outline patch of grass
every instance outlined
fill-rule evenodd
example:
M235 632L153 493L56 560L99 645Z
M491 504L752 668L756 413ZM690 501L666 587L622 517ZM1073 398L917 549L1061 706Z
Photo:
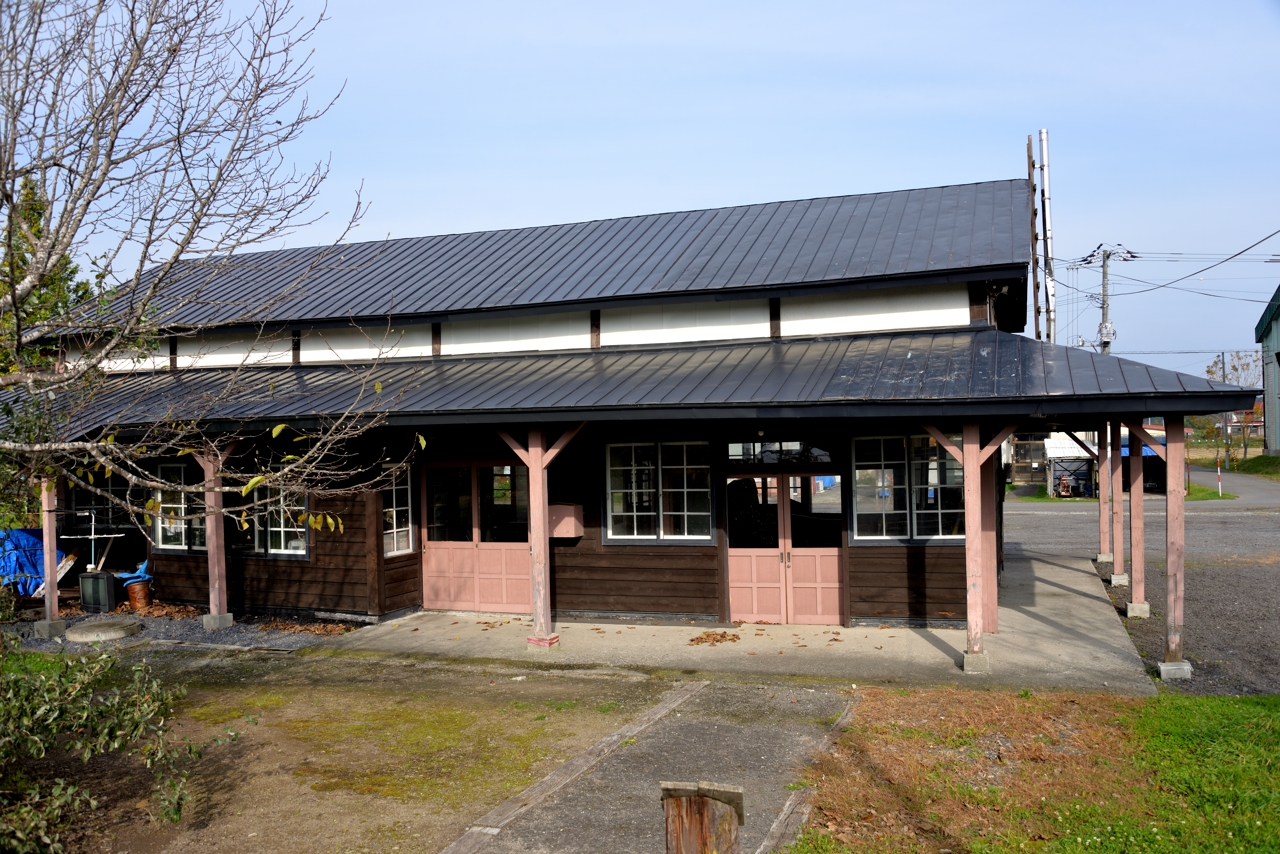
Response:
M1214 500L1229 500L1238 499L1237 495L1226 492L1219 496L1216 486L1212 487L1208 487L1194 483L1189 483L1186 500L1191 501Z
M609 713L620 707L618 703L610 701L603 704L597 707L595 711L602 713Z
M888 690L861 690L857 716L832 755L822 757L810 774L815 806L813 825L789 851L793 854L834 854L840 852L935 852L945 847L957 852L1262 852L1280 849L1280 697L1199 697L1168 695L1142 700L1083 694L1020 695L935 688L903 696ZM955 747L971 738L972 746Z
M256 716L265 711L278 709L288 703L288 699L281 693L262 693L249 695L235 695L233 700L221 695L207 702L187 709L186 713L195 720L210 726L218 726L248 716Z
M1256 457L1251 455L1249 459L1240 461L1235 469L1240 472L1263 477L1268 479L1280 481L1280 456L1263 455L1259 453Z
M578 704L578 700L565 700L563 701L547 701L546 706L557 712L575 709Z
M21 673L31 675L50 674L61 668L62 664L59 656L36 652L15 649L2 659L2 666L5 673Z

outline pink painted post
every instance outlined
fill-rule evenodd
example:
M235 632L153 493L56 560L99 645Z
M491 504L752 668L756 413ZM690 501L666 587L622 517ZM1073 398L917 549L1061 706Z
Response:
M1112 503L1111 512L1111 531L1113 560L1113 575L1127 580L1124 563L1124 515L1123 462L1121 432L1121 421L1113 421L1110 425L1110 444L1111 490Z
M552 631L549 574L549 506L546 465L544 460L545 448L545 437L541 430L530 430L528 442L529 510L529 532L532 560L532 608L535 634L527 639L529 644L544 647L556 646L560 639Z
M996 457L993 453L981 466L982 517L983 579L984 606L983 611L983 630L987 633L998 633L998 551L996 531Z
M1143 455L1144 443L1131 428L1130 433L1130 502L1129 506L1130 532L1131 600L1127 610L1130 617L1140 616L1145 617L1149 612L1148 607L1145 603L1145 567L1144 560L1145 538L1144 532Z
M56 516L57 478L46 478L41 481L41 494L45 604L45 618L50 624L59 619L59 607L57 581Z
M227 628L233 624L233 618L228 609L225 536L223 516L223 494L220 490L222 482L219 472L221 461L219 457L202 455L197 458L205 475L205 518L209 597L209 614L204 617L204 627L209 630Z
M1099 502L1099 543L1098 562L1110 562L1113 558L1111 545L1109 515L1110 475L1108 445L1108 426L1104 421L1097 433L1098 440L1097 445L1098 498Z
M1185 555L1184 504L1186 489L1184 480L1185 440L1183 416L1166 416L1167 505L1166 540L1167 614L1166 622L1167 634L1165 661L1169 666L1160 666L1162 678L1184 678L1190 675L1190 665L1184 661L1182 642L1184 595L1184 559Z
M965 542L967 591L966 602L967 646L964 659L964 669L968 672L989 672L989 662L983 650L984 611L985 607L984 591L983 504L981 449L979 424L964 424L962 449L965 508Z

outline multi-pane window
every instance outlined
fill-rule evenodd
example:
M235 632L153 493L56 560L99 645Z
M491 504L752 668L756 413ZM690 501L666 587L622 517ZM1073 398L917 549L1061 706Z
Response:
M260 529L265 536L265 549L268 554L296 554L305 553L307 549L307 514L306 509L297 496L287 493L275 488L267 488L265 492L266 506L264 529Z
M927 538L964 536L963 468L931 436L915 436L854 439L854 536L858 538Z
M855 536L861 538L888 537L909 537L906 442L902 437L860 439L854 440L855 500Z
M187 549L186 493L179 489L158 489L155 497L158 504L156 519L156 547L168 549ZM162 481L180 486L184 484L184 465L161 465L159 469L159 476Z
M429 470L427 478L427 537L429 542L472 542L472 504L471 471L470 467L448 467Z
M930 436L915 436L910 439L912 508L915 537L958 537L964 535L964 506L963 467Z
M204 502L202 494L189 492L177 488L155 490L154 498L158 504L154 520L156 548L165 549L187 549L202 550L206 548L206 524L203 518ZM177 487L187 485L187 468L182 465L161 465L158 470L159 479ZM97 521L98 526L102 526L102 521Z
M528 542L528 468L517 465L477 467L476 472L481 542Z
M704 443L635 443L609 446L607 452L609 486L608 501L609 536L614 538L677 539L710 539L711 533L709 447Z
M663 536L670 538L709 538L711 533L710 474L707 443L663 443L660 448Z
M407 469L397 472L389 486L382 491L383 525L382 523L384 556L389 556L407 553L413 550L410 477Z

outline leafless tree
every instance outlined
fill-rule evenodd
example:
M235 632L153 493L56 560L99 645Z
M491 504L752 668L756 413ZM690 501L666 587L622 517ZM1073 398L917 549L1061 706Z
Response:
M117 404L139 394L129 372L156 367L152 355L169 336L200 334L177 323L185 309L210 299L206 287L239 254L317 220L312 208L329 166L295 167L287 156L288 147L334 103L308 99L310 42L324 14L303 16L286 0L259 0L250 9L214 0L0 0L0 212L3 216L6 268L0 302L0 346L9 369L0 375L4 420L0 433L0 453L14 491L40 477L59 476L141 515L150 511L155 490L201 492L207 485L166 482L157 476L155 460L191 453L216 461L226 491L244 491L252 484L296 492L350 489L349 447L354 437L378 423L392 398L369 367L356 372L348 401L312 428L291 454L229 463L232 447L250 437L204 427L221 404L261 392L258 375L235 365L223 370L196 396L176 388L128 407ZM84 270L89 298L64 311L49 311L48 289ZM221 317L250 321L263 305L225 306ZM129 490L105 490L94 469L126 479ZM276 346L279 333L263 326L254 343L259 350ZM338 241L358 222L359 196ZM306 288L305 275L292 288Z
M1215 357L1213 361L1205 368L1207 378L1249 388L1259 388L1262 382L1263 364L1261 350L1227 352ZM1251 409L1238 414L1241 430L1243 458L1247 460L1251 426L1257 417L1255 411ZM1228 462L1230 462L1230 434L1229 413L1222 413L1224 439L1228 448Z

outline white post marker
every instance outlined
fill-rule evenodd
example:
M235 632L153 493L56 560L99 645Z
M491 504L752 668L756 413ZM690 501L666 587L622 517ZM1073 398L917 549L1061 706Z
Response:
M1222 496L1221 468L1219 461L1217 464L1217 482L1219 497L1220 499Z

